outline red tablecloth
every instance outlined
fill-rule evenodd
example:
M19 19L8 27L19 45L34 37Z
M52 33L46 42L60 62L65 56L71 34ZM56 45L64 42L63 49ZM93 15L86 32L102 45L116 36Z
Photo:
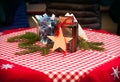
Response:
M103 52L93 51L89 51L79 50L73 53L69 53L69 51L65 57L64 58L62 53L58 52L51 53L46 56L41 56L41 53L35 53L18 56L14 55L14 53L20 51L21 49L17 47L18 43L9 43L7 42L7 38L17 35L19 35L29 31L33 32L37 32L35 28L32 29L28 29L26 30L22 29L16 30L9 34L6 34L10 31L4 31L5 35L0 36L0 42L1 40L0 47L0 53L1 51L0 58L0 76L3 76L0 78L0 82L19 82L17 81L24 82L50 82L51 80L55 82L101 82L120 82L120 78L119 80L120 75L119 70L120 72L120 37L115 35L107 34L104 30L104 33L99 33L94 31L96 30L92 30L86 29L85 32L86 32L89 39L89 41L99 41L104 43L105 44L104 46L106 50ZM113 73L113 67L115 70L118 66L118 75L119 76L114 78L114 75L110 75Z
M52 81L48 76L41 72L36 71L22 66L15 64L5 60L0 59L0 69L1 67L0 72L0 82L52 82Z

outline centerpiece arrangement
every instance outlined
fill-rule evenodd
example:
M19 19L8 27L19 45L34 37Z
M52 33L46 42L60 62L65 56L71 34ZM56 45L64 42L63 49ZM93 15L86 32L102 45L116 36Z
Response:
M74 52L80 49L89 50L93 50L102 51L105 49L100 45L104 45L103 44L102 42L90 42L89 43L88 38L84 31L81 27L79 23L77 21L74 15L68 13L64 16L55 17L54 13L51 17L46 14L41 15L37 15L34 17L33 18L37 25L37 33L30 32L26 32L25 34L20 35L8 38L8 42L19 42L18 46L21 48L25 49L24 50L20 52L17 52L14 54L18 55L22 55L31 53L35 52L39 52L43 54L41 55L46 55L52 52L56 51L63 52L63 53L65 56L67 51L72 52ZM67 29L65 28L69 28L69 32L72 33L71 36L65 36L66 32L64 33L63 31Z

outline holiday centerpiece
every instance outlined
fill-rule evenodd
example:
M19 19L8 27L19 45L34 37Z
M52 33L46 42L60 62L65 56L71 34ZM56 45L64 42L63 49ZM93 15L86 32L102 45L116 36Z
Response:
M49 52L59 51L63 52L65 56L67 51L71 52L75 52L77 50L81 49L88 50L92 50L103 51L104 49L104 48L100 46L104 44L101 42L90 42L89 43L88 38L84 31L81 27L79 23L77 21L74 15L72 14L66 13L66 15L64 16L55 17L54 13L51 17L46 14L41 15L37 15L34 17L33 18L37 25L37 33L29 32L27 32L24 34L13 37L8 38L8 42L19 42L18 46L24 49L23 51L17 52L14 54L19 55L27 54L35 52L40 52L44 55L51 53ZM69 28L69 32L71 32L71 36L64 36L65 33L63 31L67 28Z

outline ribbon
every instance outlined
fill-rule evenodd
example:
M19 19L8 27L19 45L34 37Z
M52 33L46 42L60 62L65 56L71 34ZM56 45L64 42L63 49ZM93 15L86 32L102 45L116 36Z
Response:
M69 23L65 22L70 19L74 19L72 18L74 17L70 16L66 18L63 22L59 22L56 26L54 35L57 36L58 36L60 32L59 31L60 28L66 28L66 25L73 25L74 23L75 22Z

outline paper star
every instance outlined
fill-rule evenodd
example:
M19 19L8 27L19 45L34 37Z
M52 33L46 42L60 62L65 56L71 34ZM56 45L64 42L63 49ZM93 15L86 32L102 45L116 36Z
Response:
M66 51L66 43L72 39L73 38L64 37L63 34L61 27L60 26L59 32L60 32L58 36L48 36L48 38L50 38L53 42L54 40L54 44L52 50L53 51L59 48L60 48L64 51Z
M118 72L118 65L115 70L114 66L113 68L112 66L113 72L114 73L110 74L114 76L114 79L117 78L119 79L119 75L118 75L120 72L119 70Z
M11 68L9 69L13 68L13 65L9 64L2 64L1 69L6 69Z

